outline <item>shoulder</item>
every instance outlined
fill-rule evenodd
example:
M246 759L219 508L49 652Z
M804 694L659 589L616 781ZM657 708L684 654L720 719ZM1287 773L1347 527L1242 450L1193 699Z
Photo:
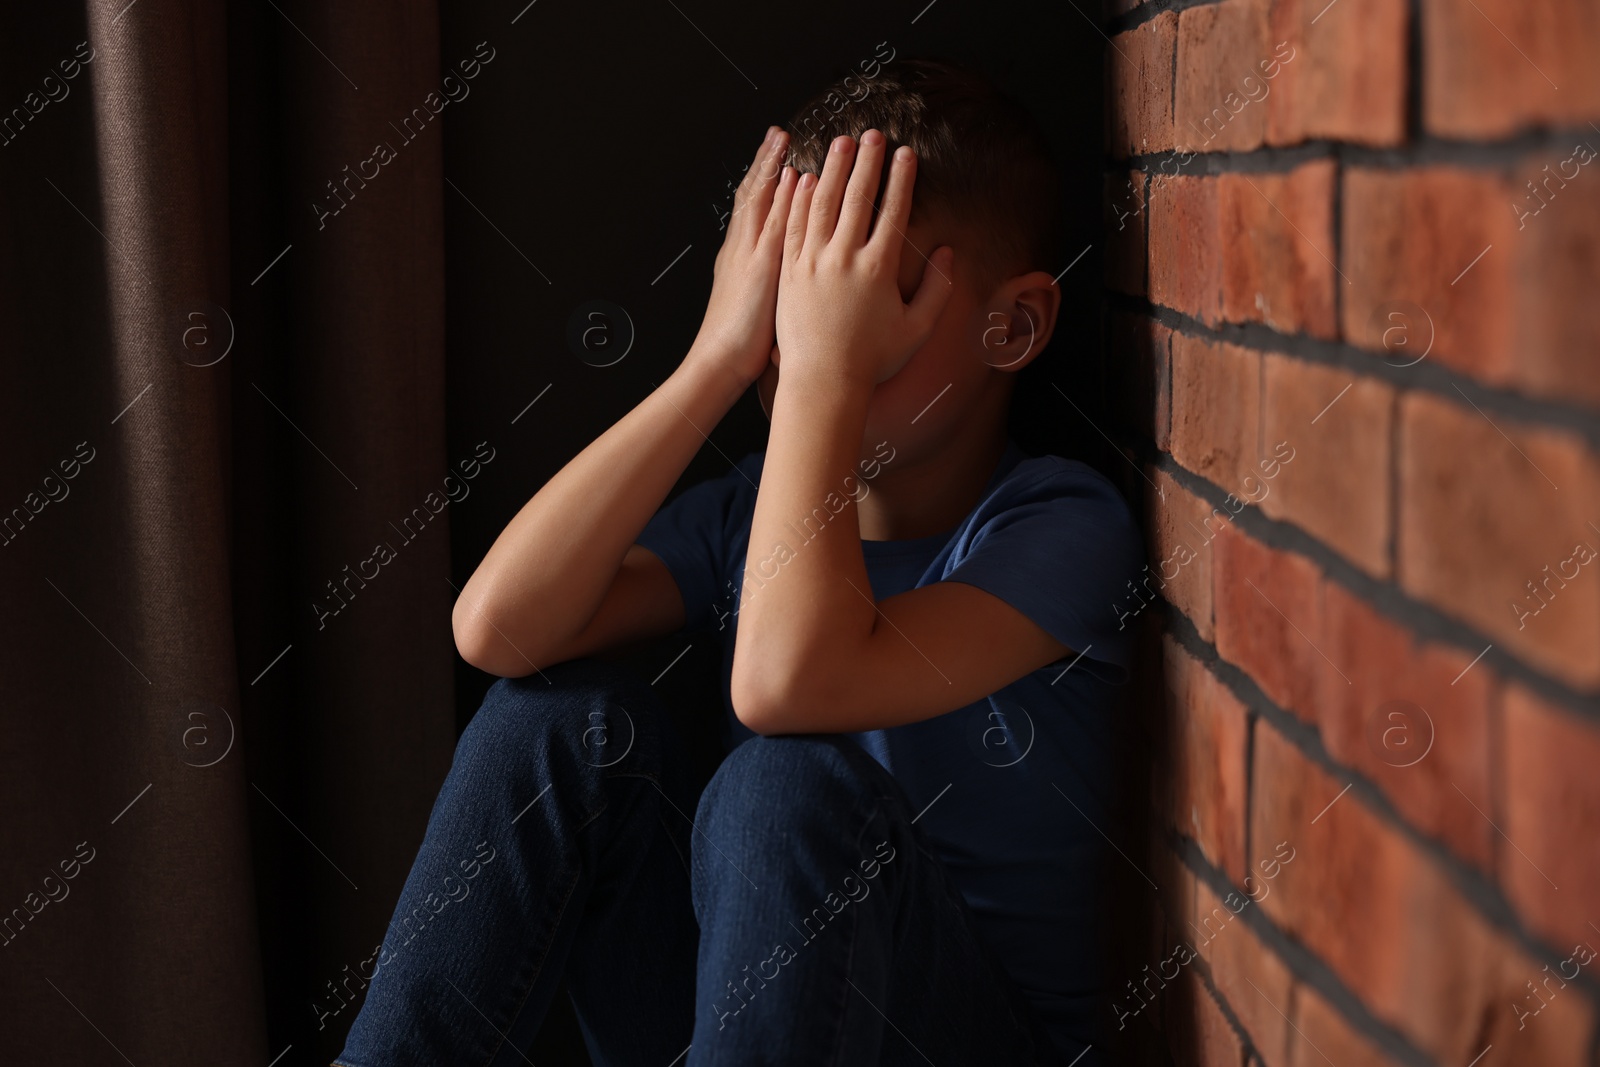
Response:
M1081 461L1050 454L1024 457L1011 469L979 507L994 518L1021 509L1100 529L1111 535L1135 533L1137 528L1131 509L1111 479Z
M1128 582L1138 574L1144 557L1143 543L1131 510L1112 481L1085 463L1052 454L1022 458L994 485L955 544L944 578L982 587L1023 613L1065 645L1109 666L1100 674L1107 681L1125 682L1131 654L1131 634L1115 610Z
M1083 462L1052 454L1022 458L1001 480L973 512L964 535L956 546L954 564L973 556L997 552L1018 565L1024 558L1038 561L1037 565L1063 566L1079 575L1091 569L1115 579L1116 586L1138 571L1144 556L1143 538L1131 509L1112 480Z

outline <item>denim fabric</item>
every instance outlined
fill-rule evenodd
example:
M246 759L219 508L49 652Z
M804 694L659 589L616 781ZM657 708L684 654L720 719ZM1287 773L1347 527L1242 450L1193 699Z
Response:
M696 804L680 742L655 691L619 664L584 657L525 678L497 680L463 735L388 929L376 969L336 1065L347 1067L521 1064L563 976L595 1067L737 1064L1067 1064L1080 1050L1046 1050L1043 1032L989 948L978 941L965 902L912 823L916 816L894 779L850 738L834 735L754 738L727 756Z

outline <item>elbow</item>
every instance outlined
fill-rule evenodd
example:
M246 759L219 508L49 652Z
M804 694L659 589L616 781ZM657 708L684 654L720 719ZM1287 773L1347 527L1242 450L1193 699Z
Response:
M478 620L463 617L460 600L452 616L453 637L457 653L471 666L492 673L496 673L490 647L484 636L485 627Z
M730 682L730 699L736 718L746 727L759 735L768 736L782 731L775 726L776 716L772 712L784 703L765 690L769 687L756 685L736 672Z
M728 698L733 704L734 717L753 731L767 738L776 734L798 733L797 729L785 721L787 711L796 704L786 693L786 686L774 685L773 677L749 678L749 672L742 672L734 663L734 673L728 685Z
M735 715L742 724L759 735L767 736L808 732L803 713L808 706L808 699L802 692L797 680L805 675L800 672L785 672L766 667L756 674L747 669L742 670L736 658L730 685L730 699Z
M495 676L512 678L525 676L536 671L535 661L512 646L508 639L489 621L485 609L470 602L463 596L458 598L452 612L452 633L457 652L471 666Z

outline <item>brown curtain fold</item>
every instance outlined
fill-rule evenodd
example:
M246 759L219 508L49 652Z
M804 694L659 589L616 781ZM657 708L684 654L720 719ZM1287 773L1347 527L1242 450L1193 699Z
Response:
M0 15L0 108L27 111L0 128L0 332L6 377L0 400L0 586L4 725L0 745L0 1003L5 1005L0 1059L10 1063L265 1064L285 1050L268 1044L267 1016L296 1048L282 1063L327 1062L352 1013L331 993L379 942L454 745L448 517L433 510L446 477L441 129L437 120L403 144L392 126L440 88L435 4L109 2ZM395 152L374 180L343 183L384 142ZM325 218L311 205L337 203L328 182L344 191L344 207Z

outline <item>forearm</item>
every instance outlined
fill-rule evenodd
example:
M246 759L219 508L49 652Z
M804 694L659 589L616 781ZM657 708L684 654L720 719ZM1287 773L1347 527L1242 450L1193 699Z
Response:
M864 487L855 474L872 388L795 372L781 377L772 405L772 425L751 529L733 671L736 709L741 698L753 715L802 684L818 685L825 673L844 670L850 652L872 635L876 613L861 547L856 502Z
M705 441L708 434L748 387L721 363L693 349L678 368L632 410L565 465L520 510L500 534L461 592L453 617L458 644L475 633L487 640L506 639L537 663L543 650L557 647L586 626L601 603L627 551Z

